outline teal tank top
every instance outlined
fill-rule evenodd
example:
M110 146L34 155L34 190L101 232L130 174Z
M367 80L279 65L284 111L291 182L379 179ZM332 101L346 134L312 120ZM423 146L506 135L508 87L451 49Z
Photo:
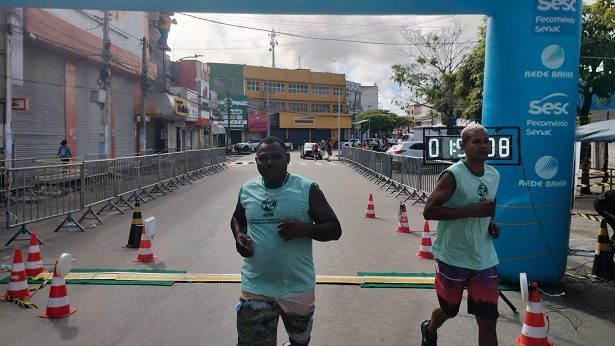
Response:
M499 264L498 257L492 242L492 238L488 233L488 227L491 217L469 217L452 220L439 220L437 228L437 237L432 247L432 253L440 260L450 265L475 270L483 270ZM489 165L484 165L484 173L481 177L474 174L466 167L462 159L442 172L440 176L447 172L453 175L455 183L454 191L450 199L443 204L444 207L453 208L459 208L477 204L484 200L495 199L499 183L499 172Z
M251 244L254 255L244 259L241 271L241 284L243 291L268 297L277 298L292 292L299 292L308 290L315 286L315 273L312 252L312 239L307 237L285 241L278 235L277 225L282 217L296 220L303 223L312 223L309 213L309 194L314 182L300 176L288 173L285 181L281 187L276 189L266 189L261 176L250 180L243 185L239 194L239 201L245 210L248 227L247 234L252 240Z

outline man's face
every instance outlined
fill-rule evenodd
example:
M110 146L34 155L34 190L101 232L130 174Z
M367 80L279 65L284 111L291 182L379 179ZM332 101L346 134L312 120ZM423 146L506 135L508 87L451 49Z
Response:
M272 182L283 181L286 176L288 163L290 159L290 155L284 151L278 142L269 144L261 143L256 153L256 162L259 173L267 180Z
M467 158L472 159L483 160L483 161L487 159L491 149L491 145L488 137L486 133L482 131L478 131L473 133L466 141L462 142L461 146Z

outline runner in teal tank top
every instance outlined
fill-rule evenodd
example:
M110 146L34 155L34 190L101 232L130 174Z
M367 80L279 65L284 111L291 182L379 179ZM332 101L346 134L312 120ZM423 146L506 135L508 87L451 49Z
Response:
M423 214L426 220L438 220L437 237L431 249L436 258L436 270L435 285L439 306L433 310L430 320L423 321L421 325L422 346L437 346L437 329L443 325L446 320L457 315L460 307L464 288L468 291L467 307L469 314L475 315L479 330L478 345L497 345L496 323L499 316L497 308L499 298L498 279L496 269L498 258L491 239L499 237L499 228L493 220L496 206L495 199L500 177L496 169L484 163L490 152L490 142L485 128L477 123L465 127L461 134L461 147L466 157L442 172L434 189L427 200Z
M237 308L238 345L276 345L278 320L281 316L292 345L309 345L314 307L315 270L312 255L312 240L325 241L338 240L341 235L341 225L317 183L286 171L290 156L283 141L275 137L267 137L258 146L256 152L256 164L261 177L254 178L245 183L240 190L235 211L231 220L231 226L237 251L245 259L241 271L241 293Z

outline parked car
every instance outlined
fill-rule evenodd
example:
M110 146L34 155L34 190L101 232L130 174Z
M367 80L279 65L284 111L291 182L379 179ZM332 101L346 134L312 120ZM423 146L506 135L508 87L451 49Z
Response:
M355 146L353 147L358 147L361 145L361 141L358 139L348 139L350 140L342 141L341 143L342 147L347 146L345 147L350 147Z
M407 142L403 142L393 146L387 150L386 154L414 157L418 157L423 158L423 151L424 147L423 142L419 141L409 141Z
M317 143L306 142L301 149L300 156L302 159L309 158L314 158L314 155L316 155L316 159L321 159L323 158L323 154L319 147L318 151L313 153L312 149L315 143L317 145L319 144Z
M234 149L239 152L241 152L256 151L258 144L260 144L261 140L259 139L252 139L247 141L235 144Z

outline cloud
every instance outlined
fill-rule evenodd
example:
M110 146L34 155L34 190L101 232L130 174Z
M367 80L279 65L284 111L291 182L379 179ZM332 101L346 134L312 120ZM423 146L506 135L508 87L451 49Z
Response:
M269 31L273 28L276 32L275 67L293 69L301 67L315 71L345 73L346 79L366 85L379 85L379 108L388 109L398 114L403 112L391 103L400 91L390 79L392 64L410 62L408 57L401 54L402 50L411 47L394 44L407 44L401 33L401 28L410 26L428 30L451 24L453 16L335 16L317 15L303 16L207 14L175 14L178 24L173 26L169 36L169 44L172 49L171 56L172 60L195 54L203 54L201 60L205 62L230 63L264 66L272 66ZM480 16L460 16L462 24L467 30L468 40L474 40L476 29L480 23Z

